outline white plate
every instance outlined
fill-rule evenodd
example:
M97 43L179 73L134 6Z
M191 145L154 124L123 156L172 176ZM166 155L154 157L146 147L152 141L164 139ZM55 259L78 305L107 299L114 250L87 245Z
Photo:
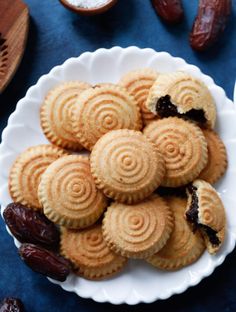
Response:
M40 127L39 114L39 108L47 92L61 81L77 79L94 84L100 82L117 82L122 74L133 69L143 67L150 67L161 72L183 70L205 82L213 96L216 102L218 114L217 130L226 145L229 159L229 166L226 174L217 185L217 189L224 203L226 209L228 224L227 238L220 252L215 256L210 256L207 252L195 263L176 272L164 272L153 268L143 261L130 261L124 272L113 278L103 281L89 281L71 274L65 283L54 282L60 285L63 289L77 293L80 297L91 298L98 302L109 302L115 304L125 303L130 304L136 304L142 302L150 303L159 299L165 299L176 293L182 293L189 287L197 284L205 277L210 275L216 267L223 262L227 254L233 250L236 238L235 193L236 159L236 110L232 102L227 98L223 89L215 85L213 80L204 74L195 66L187 64L183 59L173 57L169 54L164 52L157 52L151 49L141 49L134 47L123 49L118 46L108 50L100 49L92 53L87 52L76 58L68 59L63 65L53 68L49 74L42 76L36 84L29 89L25 97L18 102L15 112L10 117L7 126L2 135L2 143L0 147L0 193L1 213L11 200L8 191L8 177L10 168L17 155L29 146L47 142ZM15 245L20 245L15 239Z

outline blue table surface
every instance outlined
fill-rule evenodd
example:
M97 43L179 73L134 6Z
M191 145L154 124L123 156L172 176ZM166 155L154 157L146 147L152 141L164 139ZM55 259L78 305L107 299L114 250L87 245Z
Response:
M116 45L124 47L135 45L141 47L151 47L158 51L167 51L173 55L184 58L187 62L197 65L203 72L212 76L216 83L224 88L228 97L232 98L234 84L236 76L236 21L235 17L236 9L236 0L233 5L234 13L220 41L208 52L201 54L192 51L188 43L188 36L197 8L198 1L183 0L186 16L184 22L178 26L171 27L162 23L156 15L149 0L119 0L117 5L104 15L93 17L82 17L66 10L55 0L45 1L26 0L31 14L29 37L24 58L14 78L6 90L0 97L0 131L5 127L10 114L15 108L16 103L26 92L29 87L35 83L41 75L46 73L54 66L60 64L70 57L77 56L86 51L93 51L101 47L109 48ZM234 252L228 256L223 264L209 277L205 279L198 285L181 294L164 301L159 301L149 305L141 304L137 306L112 306L108 304L99 304L87 299L80 298L74 294L65 292L59 287L50 283L46 278L30 271L20 260L12 239L7 233L2 219L0 225L0 299L6 296L16 296L22 298L28 311L36 312L73 311L127 311L183 311L236 311L236 298L235 294L236 282L236 253Z

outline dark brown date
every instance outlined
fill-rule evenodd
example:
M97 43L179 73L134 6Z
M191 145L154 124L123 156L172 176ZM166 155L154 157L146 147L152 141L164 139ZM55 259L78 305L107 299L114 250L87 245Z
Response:
M165 22L173 24L178 23L182 20L184 16L183 9L182 5L181 0L152 0L152 5L153 3L154 8L157 13Z
M207 49L215 43L219 37L222 32L224 31L227 21L232 9L232 4L231 0L200 0L199 3L198 14L194 22L192 30L190 36L190 44L193 49L199 51L203 51Z
M0 307L0 312L25 312L23 304L20 299L14 298L6 298L1 302Z
M70 264L67 260L53 252L32 244L22 244L20 248L19 247L19 252L20 256L25 263L34 271L47 276L53 279L60 281L65 281L70 272Z
M55 225L44 216L41 212L32 210L18 203L10 203L6 208L3 213L5 221L9 228L11 232L20 242L25 243L29 243L38 244L43 246L47 248L54 248L58 246L60 237L59 231Z

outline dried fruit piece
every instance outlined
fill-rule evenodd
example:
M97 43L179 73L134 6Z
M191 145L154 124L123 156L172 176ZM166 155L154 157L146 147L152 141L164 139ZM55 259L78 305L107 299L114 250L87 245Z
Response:
M227 21L232 9L232 0L200 0L199 3L198 15L195 19L192 30L190 36L190 43L191 47L195 50L201 51L205 50L214 44L219 37L220 34L224 31Z
M181 0L152 0L152 3L158 15L165 21L172 24L178 23L182 20L184 15L182 5Z
M62 282L65 281L70 272L70 265L68 261L62 257L51 251L49 251L41 247L31 244L22 244L19 249L19 253L23 261L34 271L47 276L51 278Z
M11 232L20 242L25 243L29 243L38 244L47 247L54 247L58 246L60 238L59 231L55 225L44 216L41 212L32 210L18 203L10 203L6 208L3 213L5 221L9 228Z
M6 298L1 302L0 307L0 312L25 312L23 304L21 300L16 298L12 298L8 297L10 298Z

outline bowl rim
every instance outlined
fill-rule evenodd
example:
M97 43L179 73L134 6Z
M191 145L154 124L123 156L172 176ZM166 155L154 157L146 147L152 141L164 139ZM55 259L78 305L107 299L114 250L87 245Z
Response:
M71 4L66 0L59 0L62 5L66 8L70 10L75 13L83 15L87 15L87 16L91 15L100 14L105 12L111 8L116 4L118 0L108 0L107 3L104 4L97 7L90 8L76 7L76 6Z

